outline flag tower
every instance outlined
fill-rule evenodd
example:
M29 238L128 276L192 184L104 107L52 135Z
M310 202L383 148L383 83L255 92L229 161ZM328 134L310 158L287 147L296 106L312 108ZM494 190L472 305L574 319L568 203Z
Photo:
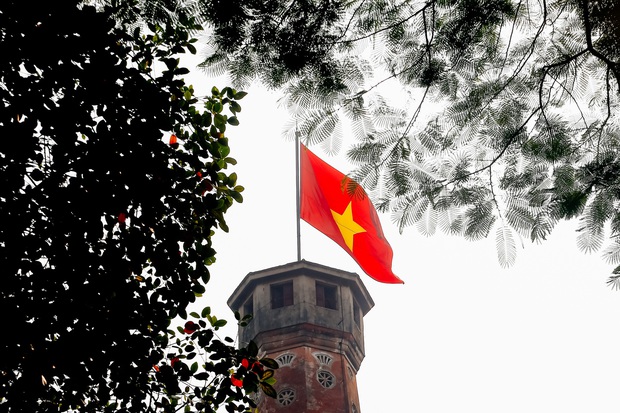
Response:
M257 393L258 412L266 413L360 413L360 406L356 378L357 373L364 358L364 338L363 317L374 305L373 300L357 274L301 260L280 266L250 273L243 280L228 300L229 307L242 315L253 314L253 318L248 326L239 329L239 346L246 346L251 339L255 342L264 356L275 359L281 367L276 372L276 384L277 398L273 399Z
M296 153L297 181L296 187L297 225L297 261L281 266L250 273L243 280L228 300L228 307L244 316L252 313L253 319L248 325L239 329L239 346L246 346L251 340L256 343L263 357L275 359L280 366L276 374L277 398L271 399L257 392L257 403L260 413L360 413L360 407L356 376L364 357L364 339L363 318L375 304L358 275L306 261L301 258L300 220L303 220L330 238L351 255L365 273L375 280L384 283L404 283L392 271L392 249L383 234L376 210L361 186L326 163L300 143L297 133Z

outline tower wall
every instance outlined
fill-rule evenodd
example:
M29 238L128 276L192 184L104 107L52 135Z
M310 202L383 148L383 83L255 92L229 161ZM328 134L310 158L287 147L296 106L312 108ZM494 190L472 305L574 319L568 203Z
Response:
M290 390L294 392L290 404L284 405L279 400L263 397L260 401L259 412L278 413L297 413L301 412L310 413L347 413L352 411L352 406L359 406L359 400L355 374L347 359L338 352L319 351L315 348L310 346L302 346L282 351L277 351L273 353L267 353L267 357L281 360L285 356L293 359L289 364L284 364L277 370L277 387L279 392Z

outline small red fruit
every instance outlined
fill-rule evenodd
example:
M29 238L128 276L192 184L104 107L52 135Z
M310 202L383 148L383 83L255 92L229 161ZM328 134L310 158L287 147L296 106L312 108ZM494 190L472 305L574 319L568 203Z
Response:
M234 386L238 387L242 387L243 383L243 381L237 378L233 375L231 375L231 381Z
M194 332L199 329L199 326L192 321L189 321L185 323L184 330L183 330L186 334L190 334Z

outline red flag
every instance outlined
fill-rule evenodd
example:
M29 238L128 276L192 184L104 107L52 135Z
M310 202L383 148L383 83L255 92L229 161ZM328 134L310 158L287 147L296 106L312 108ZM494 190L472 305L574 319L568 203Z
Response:
M319 158L302 144L300 149L301 169L301 218L336 242L352 256L364 271L375 280L386 283L405 283L394 274L391 269L393 253L391 247L384 236L377 213L369 198L361 186Z

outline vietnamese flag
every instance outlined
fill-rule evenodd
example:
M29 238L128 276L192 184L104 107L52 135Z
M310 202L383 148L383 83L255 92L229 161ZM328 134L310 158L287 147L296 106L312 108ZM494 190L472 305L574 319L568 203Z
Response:
M334 241L349 253L366 273L375 280L385 283L405 283L394 274L391 269L393 253L391 247L384 236L377 213L369 198L361 186L319 158L302 144L300 150L301 200L301 218Z

